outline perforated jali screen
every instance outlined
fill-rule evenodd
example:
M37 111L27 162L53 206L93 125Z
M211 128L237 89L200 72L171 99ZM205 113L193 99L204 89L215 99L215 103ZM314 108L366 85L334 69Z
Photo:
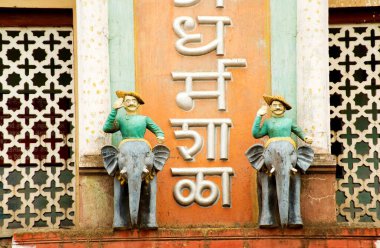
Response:
M72 28L37 28L0 28L0 178L0 236L19 228L27 229L41 227L57 228L73 226L74 210L74 102L73 59L73 33Z
M355 223L371 223L375 225L380 225L380 169L379 165L380 159L379 155L380 151L380 42L380 24L370 24L358 25L330 25L329 43L330 61L330 89L332 144L332 153L338 156L337 191L337 216L338 222Z

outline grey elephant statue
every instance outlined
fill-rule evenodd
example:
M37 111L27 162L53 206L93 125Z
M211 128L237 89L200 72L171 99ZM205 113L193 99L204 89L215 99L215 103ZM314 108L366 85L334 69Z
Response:
M287 226L294 228L299 228L303 226L300 206L301 172L305 173L312 163L314 156L314 152L310 147L302 146L296 150L293 144L287 141L277 141L269 144L266 149L261 145L257 144L250 147L245 153L251 165L258 171L257 176L257 186L259 201L259 224L261 228L273 228L279 226L279 222L282 227Z
M146 142L142 140L121 142L119 146L119 150L113 146L105 146L100 150L103 157L104 165L109 175L115 177L114 188L114 219L113 224L114 228L128 228L157 229L156 213L157 172L161 171L169 156L169 149L163 145L157 145L151 150L150 145Z

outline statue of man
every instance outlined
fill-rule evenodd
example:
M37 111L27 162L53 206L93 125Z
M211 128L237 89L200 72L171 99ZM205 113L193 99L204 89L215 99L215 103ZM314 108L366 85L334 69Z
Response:
M109 133L120 131L123 139L117 148L112 146L106 146L101 149L105 167L109 175L115 177L114 182L114 220L113 224L114 228L132 228L136 227L141 228L153 229L157 228L156 213L157 172L161 171L169 156L170 151L165 145L157 145L152 149L148 141L143 138L147 129L156 135L158 143L162 144L164 141L164 133L152 119L147 116L139 115L137 111L140 105L144 104L142 98L135 92L121 91L117 91L116 95L120 98L113 104L113 108L106 121L103 128L104 132ZM117 114L118 110L124 106L126 114Z
M280 223L282 227L286 226L298 228L303 226L301 215L300 200L301 177L299 171L305 172L309 167L313 161L314 153L312 149L306 146L296 147L296 144L291 137L291 133L295 134L301 139L310 145L313 141L311 137L305 136L301 129L294 123L292 119L284 117L285 111L292 109L282 96L272 96L264 95L264 99L269 106L271 113L271 117L265 120L261 126L262 117L267 113L267 107L264 106L259 109L252 128L252 133L255 138L260 138L267 135L269 138L265 145L256 144L249 148L245 153L252 166L258 171L257 175L259 206L259 226L262 228L270 228L277 227Z
M161 144L164 142L164 134L162 130L154 123L152 119L146 116L140 115L137 113L139 106L144 104L144 102L140 96L135 92L120 91L116 91L116 95L120 98L113 104L113 108L106 121L102 130L107 133L112 133L120 131L123 139L143 139L147 128L157 136L157 142ZM127 113L127 116L119 116L117 119L117 110L124 107Z
M301 129L289 118L284 117L285 110L290 110L292 107L287 103L283 97L279 96L272 96L264 95L263 97L265 101L269 106L271 113L271 117L265 120L262 126L260 126L261 121L263 116L267 113L267 106L262 106L258 111L252 129L252 133L255 138L260 138L266 135L270 136L265 145L266 148L271 142L278 140L285 140L291 142L295 147L295 142L290 137L292 132L308 144L311 144L313 141L311 137L305 136Z

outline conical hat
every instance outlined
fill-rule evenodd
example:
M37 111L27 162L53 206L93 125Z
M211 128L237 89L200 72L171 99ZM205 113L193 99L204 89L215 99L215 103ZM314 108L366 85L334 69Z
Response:
M129 91L118 90L117 92L116 90L116 94L118 98L123 98L124 100L125 96L132 96L136 98L139 104L144 104L144 102L140 96L135 92Z
M278 101L281 102L284 106L286 110L290 110L292 108L290 104L285 101L284 97L280 96L275 96L263 95L263 97L265 101L268 105L272 105L270 104L274 101Z

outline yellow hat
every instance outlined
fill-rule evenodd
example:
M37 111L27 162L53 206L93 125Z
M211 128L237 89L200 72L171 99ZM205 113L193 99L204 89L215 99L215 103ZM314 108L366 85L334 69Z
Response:
M277 101L281 102L284 106L286 110L288 110L292 109L291 105L285 101L284 97L280 96L275 96L263 95L263 97L265 101L268 105L272 105L271 104L273 101Z
M132 96L136 98L139 104L144 104L144 102L140 96L135 92L129 91L118 90L117 92L116 90L116 94L118 98L123 98L124 100L125 96Z

